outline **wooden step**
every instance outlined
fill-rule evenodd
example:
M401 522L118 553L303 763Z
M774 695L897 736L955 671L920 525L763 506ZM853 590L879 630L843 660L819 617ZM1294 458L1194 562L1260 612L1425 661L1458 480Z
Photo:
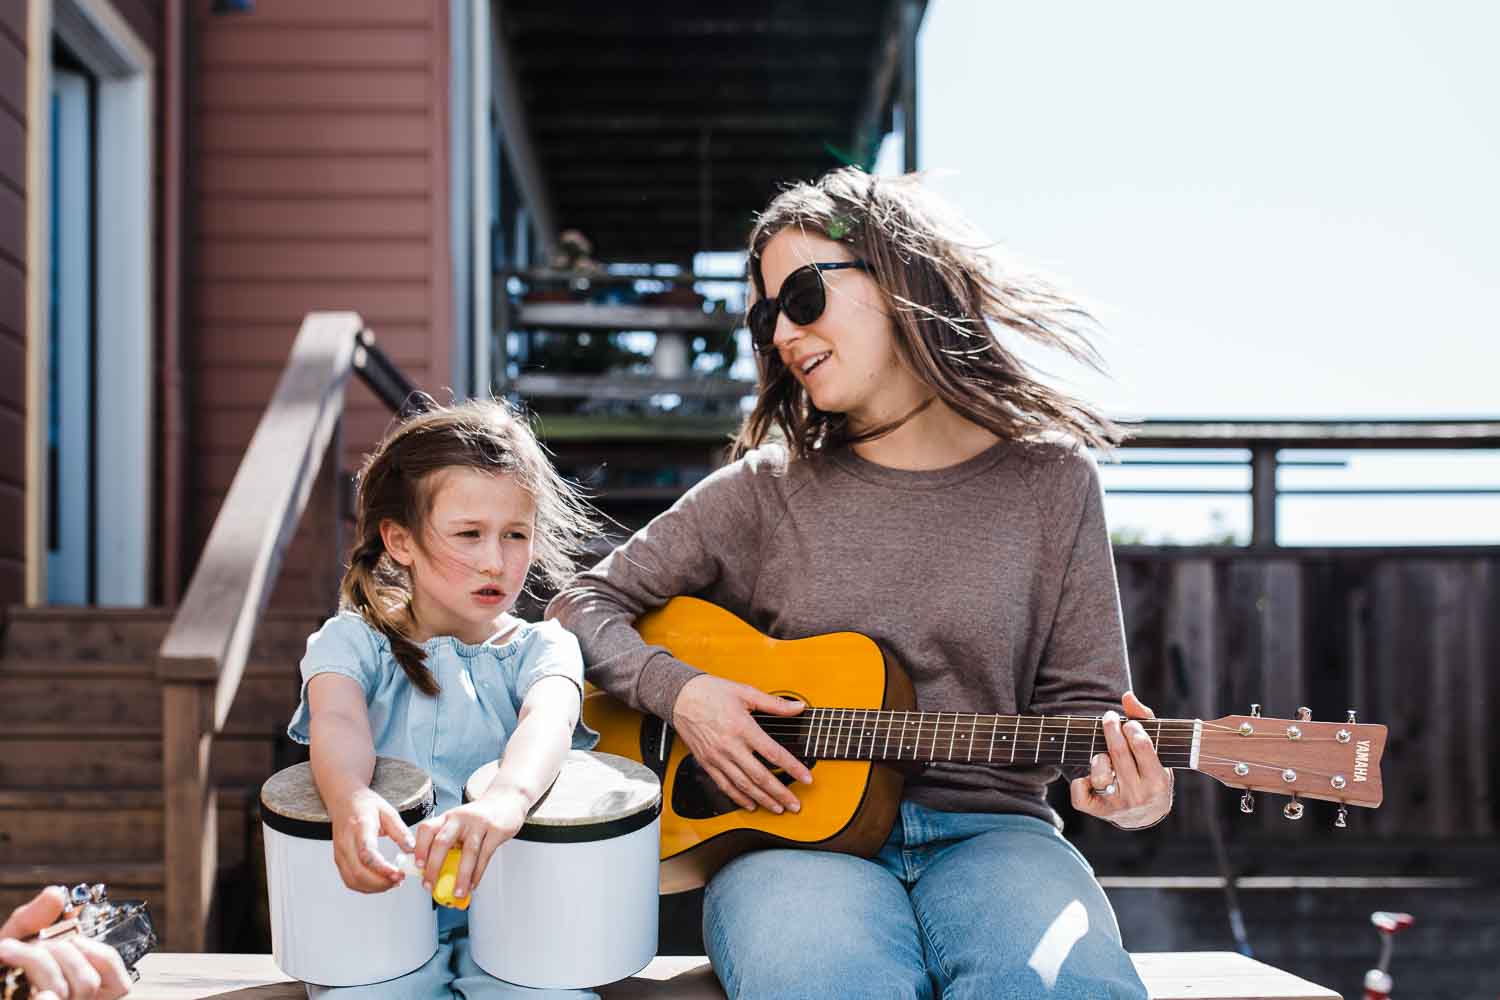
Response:
M41 864L81 857L95 863L160 861L164 852L164 810L162 793L157 788L89 789L0 789L0 864ZM257 788L233 786L218 789L218 837L220 866L239 865L245 860L250 844L249 826L256 800Z
M10 724L0 738L43 735L49 732L98 736L159 736L161 724L162 686L149 666L103 661L51 662L2 660L0 664L0 703L6 706ZM300 681L295 667L263 665L249 670L242 680L226 726L227 734L274 737L283 732L299 701ZM46 726L38 732L32 720L47 720Z
M134 738L109 733L96 738L84 734L70 735L66 726L49 730L42 724L33 724L27 735L12 739L8 731L0 730L0 789L74 789L91 787L160 788L162 779L161 734L143 730ZM215 784L258 786L274 771L275 742L268 738L240 737L230 734L214 740L211 771Z
M14 606L7 609L4 652L7 657L28 659L121 660L153 663L176 609L160 608L30 607ZM328 617L321 609L312 613L267 611L262 618L251 644L251 660L281 662L294 668L303 653L307 637Z

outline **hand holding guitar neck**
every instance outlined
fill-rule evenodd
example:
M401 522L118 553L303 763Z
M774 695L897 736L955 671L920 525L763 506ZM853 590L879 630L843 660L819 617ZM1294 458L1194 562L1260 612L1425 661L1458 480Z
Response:
M1131 692L1126 692L1122 703L1129 721L1122 721L1114 711L1105 712L1101 727L1105 740L1105 751L1093 755L1088 776L1075 779L1069 786L1073 807L1086 814L1106 820L1123 829L1142 829L1160 822L1171 809L1173 794L1172 772L1164 767L1149 736L1139 720L1154 720L1156 714Z
M155 946L156 938L144 903L111 904L107 899L104 885L80 885L71 890L51 886L14 911L0 930L0 1000L39 1000L64 996L72 1000L113 1000L128 993L135 963Z

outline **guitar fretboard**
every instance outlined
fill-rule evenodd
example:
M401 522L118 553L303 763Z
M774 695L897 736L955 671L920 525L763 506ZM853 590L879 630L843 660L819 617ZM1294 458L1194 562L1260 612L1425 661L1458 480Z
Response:
M756 719L767 733L802 759L944 762L1002 765L1088 765L1094 755L1108 750L1102 721L1099 717L1003 715L828 708L811 709L793 718L757 714ZM1195 768L1200 724L1197 720L1157 720L1140 720L1165 767Z

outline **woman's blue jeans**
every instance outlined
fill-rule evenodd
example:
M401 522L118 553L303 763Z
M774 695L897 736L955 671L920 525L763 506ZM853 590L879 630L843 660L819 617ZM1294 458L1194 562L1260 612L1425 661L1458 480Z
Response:
M731 998L846 1000L869 998L1109 1000L1145 1000L1147 993L1121 943L1115 916L1087 861L1049 823L1030 816L941 812L903 801L899 819L883 849L874 860L807 850L764 850L739 857L713 878L704 897L704 941L715 970Z

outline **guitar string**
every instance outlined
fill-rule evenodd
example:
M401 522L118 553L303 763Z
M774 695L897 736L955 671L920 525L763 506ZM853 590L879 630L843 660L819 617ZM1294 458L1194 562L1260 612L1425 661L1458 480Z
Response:
M892 719L887 716L873 719L848 714L836 718L825 715L810 719L769 716L756 716L756 720L767 734L798 735L808 731L811 726L836 726L844 736L856 731L864 734L919 730L922 736L952 737L961 735L966 731L973 735L980 725L1007 728L1003 736L1023 736L1027 738L1057 737L1050 729L1062 728L1069 741L1086 736L1096 736L1104 730L1099 719L1093 718L1091 727L1073 733L1069 727L1054 727L1051 722L1039 723L1023 718L1018 725L1014 716L977 716L946 722ZM1281 732L1243 734L1233 727L1214 727L1204 723L1204 729L1234 736L1235 740L1310 743L1344 742L1333 736L1302 735L1294 741ZM1162 720L1159 730L1161 739L1192 739L1195 723L1181 720ZM1156 720L1139 720L1148 731ZM857 714L865 710L848 710ZM992 735L979 731L980 736ZM970 721L976 718L985 722Z
M1279 763L1200 754L1198 760L1200 772L1204 764L1235 765L1243 762L1249 768L1280 772L1284 770L1286 765ZM1163 767L1190 768L1191 755L1175 754L1161 755ZM1332 779L1336 773L1305 768L1295 769L1300 778ZM1045 764L1080 765L1088 763L1091 758L1071 759L1065 755L1058 760L1047 760ZM859 761L868 759L861 757L830 756L819 758L827 760L848 760ZM1282 791L1289 794L1294 790L1275 786L1262 786L1265 791ZM1348 800L1357 802L1358 796L1353 796ZM1349 789L1351 793L1359 790Z
M1287 768L1284 763L1200 753L1198 759L1200 771L1204 764L1235 765L1243 762L1247 767L1280 772ZM1192 753L1179 749L1158 755L1166 767L1189 767ZM1091 754L1073 760L1069 755L1074 752L1071 748L1057 760L1047 759L1046 764L1087 764L1092 758ZM1331 779L1336 773L1303 767L1292 769L1297 771L1300 777L1307 777ZM868 759L851 749L848 755L839 753L819 755L819 759L849 760L863 760ZM959 762L954 758L948 762Z
M1081 722L1093 727L1102 725L1100 716L1028 716L955 713L953 719L942 719L950 713L931 712L927 713L885 709L830 708L809 710L813 715L792 717L771 715L767 713L751 713L764 726L766 721L805 725L813 717L822 722L870 721L869 716L873 714L877 723L883 722L892 725L970 726L998 722L1005 725L1042 728ZM1156 724L1165 727L1191 727L1201 725L1204 730L1234 734L1243 738L1285 738L1285 733L1258 731L1246 735L1237 727L1201 720L1179 719L1123 719L1119 722L1136 721L1145 726ZM1314 723L1320 726L1338 725L1342 728L1359 728L1354 724L1325 723ZM1309 725L1289 720L1273 720L1295 725ZM928 720L928 715L939 716Z

